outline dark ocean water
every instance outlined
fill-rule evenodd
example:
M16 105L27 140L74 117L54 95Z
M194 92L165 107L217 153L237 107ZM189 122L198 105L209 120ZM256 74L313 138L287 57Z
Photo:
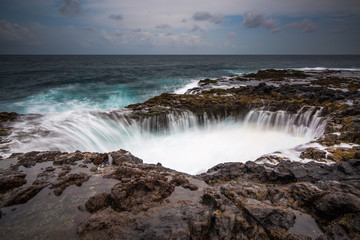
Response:
M20 113L37 113L60 112L76 110L95 109L101 110L121 108L133 103L143 102L149 98L165 92L183 92L202 78L213 78L245 73L254 72L260 69L275 68L279 69L290 68L300 69L307 68L354 69L360 69L360 56L162 56L133 56L0 56L0 111L14 111Z

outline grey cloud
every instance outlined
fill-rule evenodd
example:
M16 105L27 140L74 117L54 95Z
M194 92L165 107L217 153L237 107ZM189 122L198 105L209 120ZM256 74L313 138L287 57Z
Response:
M330 30L328 33L333 34L339 34L347 32L351 30L353 28L351 27L338 27L340 28L335 28Z
M208 12L197 12L193 15L193 19L196 21L207 21L211 22L215 24L219 24L223 22L224 20L223 16L222 16L219 14L215 15Z
M238 35L234 32L231 32L227 34L228 39L229 38L233 38L237 36Z
M82 12L80 3L76 0L62 0L63 2L64 3L60 6L59 10L62 15L70 17L75 17L79 16Z
M109 19L116 20L118 21L123 20L123 16L120 14L111 14L110 16L109 14Z
M0 39L8 41L29 41L33 37L29 30L26 28L17 24L13 24L5 20L0 20Z
M126 34L119 31L117 29L114 33L115 36L120 37L124 37L125 35Z
M89 31L95 30L94 29L94 27L92 26L87 26L82 29Z
M207 33L207 31L196 24L194 24L192 30L191 28L191 32L197 32L198 31L205 34Z
M265 29L272 29L276 27L277 23L277 21L273 19L267 19L264 14L258 12L252 11L248 12L245 12L244 15L243 23L242 23L245 28L256 28L261 27Z
M155 27L158 29L166 29L171 28L171 26L167 24L160 24Z
M296 22L291 23L279 28L276 28L271 32L276 33L285 30L298 29L302 29L300 30L304 33L309 33L314 32L318 29L318 25L314 23L313 23L307 19L303 19L302 21Z

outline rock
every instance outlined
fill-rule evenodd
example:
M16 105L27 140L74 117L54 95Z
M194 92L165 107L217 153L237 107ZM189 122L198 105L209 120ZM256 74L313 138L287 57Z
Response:
M300 158L305 159L312 159L318 161L324 161L326 158L326 152L315 148L310 147L301 153Z
M6 112L0 112L0 123L8 122L13 121L19 116L17 113L13 112L10 113Z
M330 237L332 239L360 239L360 215L358 214L345 214L345 215L332 221L326 228L326 235Z
M278 208L276 208L269 206L259 206L257 205L253 206L249 206L247 205L246 207L250 214L262 224L266 229L281 228L288 230L295 223L295 219L296 217L294 213L290 211Z
M96 156L95 157L93 160L93 162L95 165L99 165L106 162L107 160L108 162L108 154L104 153L105 154L99 154Z
M157 174L153 174L142 177L137 177L129 176L133 179L130 181L125 180L125 182L119 183L112 188L111 193L112 207L119 211L128 211L137 212L146 210L155 205L159 205L167 197L174 191L174 187L171 183L167 182L165 178Z
M350 193L334 192L330 192L322 197L316 201L314 206L317 211L326 218L330 220L347 213L360 213L360 197L354 195Z
M177 176L169 182L172 184L175 184L175 186L181 186L185 188L187 188L193 191L198 189L199 188L195 185L190 183L189 180L182 176Z
M39 185L49 183L51 179L55 178L55 174L52 172L43 172L38 174L36 179L33 183L33 185Z
M51 184L54 189L54 194L57 196L61 195L62 193L67 187L72 185L81 186L83 182L86 182L90 177L90 175L80 172L81 173L77 173L66 175L58 178L60 179L56 182Z
M115 165L122 165L122 163L126 162L136 164L140 164L144 162L140 159L134 156L129 152L124 150L120 150L118 151L109 153L109 154L112 158L112 164Z
M0 170L0 194L21 186L27 182L25 178L26 176L27 175L17 171Z
M55 171L55 168L51 166L49 167L48 167L44 170L48 172Z
M32 198L46 186L48 185L46 184L42 184L44 185L35 185L23 187L19 188L4 196L2 200L1 199L0 207L6 207L18 204L22 204L27 202L28 201Z
M90 198L85 204L86 210L91 213L92 213L99 210L107 208L109 206L110 206L111 201L110 194L106 193L100 193Z
M94 167L91 167L90 171L92 172L96 172L98 168L96 166L92 166Z

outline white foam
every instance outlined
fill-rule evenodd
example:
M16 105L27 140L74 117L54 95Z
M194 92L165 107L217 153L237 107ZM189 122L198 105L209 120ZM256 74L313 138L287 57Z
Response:
M294 70L305 71L325 71L329 70L340 71L360 71L360 68L335 68L319 67L305 67L303 68L293 68Z
M77 111L30 116L23 116L23 120L13 124L13 133L10 137L11 142L2 144L0 147L9 148L11 153L16 152L59 150L65 152L79 151L102 152L108 152L120 149L126 149L142 159L147 163L155 163L160 162L163 166L175 169L179 171L195 174L205 170L219 163L232 161L243 162L250 160L255 160L262 155L276 151L290 149L310 141L323 132L324 126L323 118L318 117L319 110L311 108L302 110L297 114L290 114L282 111L274 112L259 110L250 112L244 120L236 121L232 118L221 120L209 117L205 113L201 118L189 112L169 114L163 118L148 118L138 123L125 117L125 109L119 112L101 111ZM165 128L159 129L159 125Z
M199 80L192 80L191 82L180 88L174 91L174 93L179 94L186 94L184 93L188 90L199 86L198 84Z

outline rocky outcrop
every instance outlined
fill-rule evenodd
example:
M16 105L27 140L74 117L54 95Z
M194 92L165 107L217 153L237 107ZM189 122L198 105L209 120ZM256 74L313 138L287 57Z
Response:
M345 219L358 219L360 215L360 160L353 160L332 165L313 163L304 164L285 161L277 165L260 165L250 162L245 164L237 163L220 164L197 177L186 175L158 166L142 164L130 164L113 170L108 177L119 179L121 183L115 184L110 194L101 194L89 199L92 207L87 210L93 214L79 226L78 233L81 239L140 239L148 237L156 239L166 239L170 236L175 239L235 239L332 239L338 228L348 238L360 237L360 233L356 221L349 221ZM304 227L309 227L309 232L300 231ZM308 223L303 219L313 219ZM196 186L189 189L188 184Z
M26 176L27 175L17 171L1 170L0 170L0 194L5 193L8 191L18 187L21 186L27 182L25 178Z

